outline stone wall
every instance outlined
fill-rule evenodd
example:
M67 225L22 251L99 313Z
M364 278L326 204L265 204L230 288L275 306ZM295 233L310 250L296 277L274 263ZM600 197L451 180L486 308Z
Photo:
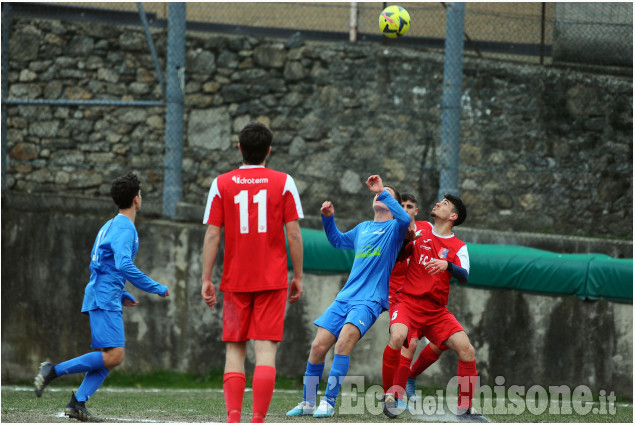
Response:
M478 370L483 383L492 385L496 376L503 376L507 386L516 385L588 385L596 394L601 390L632 397L633 355L633 304L583 301L573 297L552 297L525 294L509 290L492 291L452 285L449 308L466 329L476 350ZM33 378L40 361L58 362L90 351L90 332L87 317L80 313L84 288L89 278L88 266L94 236L109 214L80 214L18 211L2 208L2 384ZM211 311L200 297L201 255L205 226L146 218L143 209L137 221L140 247L135 263L151 277L169 286L170 296L164 299L127 286L140 302L138 306L124 309L126 336L126 357L119 370L125 372L145 372L167 370L204 374L211 370L222 370L224 363L224 345L221 341L222 325L222 296L216 311ZM284 339L280 346L277 359L279 375L296 377L303 375L315 329L312 323L332 301L346 280L346 275L325 276L306 274L304 282L305 293L301 301L287 307ZM354 350L349 375L366 377L366 383L380 383L382 353L388 339L388 316L384 313ZM419 380L421 384L445 388L449 379L456 374L457 356L446 352ZM254 365L253 350L249 349L247 371L251 375ZM219 283L221 251L212 277ZM332 360L332 350L327 357L327 371Z
M443 57L440 53L366 43L328 44L192 33L187 35L186 107L183 167L184 203L203 206L212 178L241 164L236 145L238 132L249 120L258 119L269 125L276 135L268 166L294 175L307 215L317 215L324 199L333 199L338 216L358 222L371 216L370 195L363 183L368 175L378 173L401 191L417 193L424 215L436 200L440 158ZM630 239L632 232L632 79L535 66L466 58L464 64L459 189L468 207L467 226L474 228L590 236L606 236ZM108 198L109 181L131 169L140 174L146 199L159 200L162 193L165 108L9 105L6 148L10 158L6 181L9 192L78 194ZM10 40L9 97L13 99L78 99L161 100L150 54L141 29L93 24L17 18L12 21ZM166 32L156 31L154 38L160 58L166 58Z

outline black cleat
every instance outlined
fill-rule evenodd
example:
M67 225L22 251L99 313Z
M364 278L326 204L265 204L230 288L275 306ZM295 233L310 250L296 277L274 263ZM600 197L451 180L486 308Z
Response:
M457 413L458 419L463 422L491 422L486 417L479 412L473 407L470 407L462 413Z
M41 363L39 372L37 376L33 380L35 392L37 397L40 398L46 386L57 377L55 371L54 364L49 362Z
M397 407L397 401L393 394L385 394L383 400L383 412L388 418L393 419L397 417L403 411Z
M65 416L76 419L83 422L104 422L104 418L98 418L91 414L85 406L85 402L79 402L77 401L74 393L73 393L70 401L65 408L64 411Z

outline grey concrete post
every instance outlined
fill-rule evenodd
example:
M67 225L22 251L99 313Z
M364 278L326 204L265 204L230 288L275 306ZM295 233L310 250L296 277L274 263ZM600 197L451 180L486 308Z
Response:
M184 113L185 48L186 5L182 2L177 3L169 3L168 32L166 100L165 166L163 196L163 215L169 218L176 218L176 205L182 198L182 180L181 176L183 144Z
M462 72L464 21L465 3L447 3L446 14L446 30L442 111L442 136L440 158L440 179L438 195L438 200L442 199L445 193L459 195L458 184L458 179L460 144L461 101L462 93Z

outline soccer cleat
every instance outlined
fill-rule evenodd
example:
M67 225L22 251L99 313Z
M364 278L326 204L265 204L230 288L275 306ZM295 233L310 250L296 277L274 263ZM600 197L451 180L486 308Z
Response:
M91 414L85 406L85 402L78 402L73 392L71 399L65 408L64 411L65 416L76 419L83 422L104 422L104 418L98 418Z
M39 371L33 382L35 391L37 397L40 398L46 386L53 380L58 376L55 372L54 364L49 362L41 363Z
M316 407L311 405L305 401L301 401L297 406L286 413L286 416L292 417L293 416L305 416L312 415L316 412Z
M398 407L398 402L393 394L385 394L383 401L383 412L389 419L394 419L406 409Z
M460 421L467 422L491 422L473 407L470 407L462 413L461 412L457 413L457 416Z
M412 411L415 409L411 406L410 406L406 400L402 398L397 398L396 401L396 407L397 411L401 413L402 412L406 410Z
M323 398L318 407L313 414L314 419L315 418L325 418L332 417L334 414L334 406L327 402L326 397L324 398Z
M413 402L417 402L417 397L415 393L416 387L416 378L408 378L406 388L406 395L409 401Z

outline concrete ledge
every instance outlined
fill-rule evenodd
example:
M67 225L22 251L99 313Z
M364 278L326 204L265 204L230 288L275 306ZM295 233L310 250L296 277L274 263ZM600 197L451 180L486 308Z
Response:
M526 246L549 251L563 253L601 253L617 258L633 258L633 240L604 239L564 235L521 232L514 232L461 227L456 230L457 236L468 243L491 244L508 244ZM88 213L108 216L108 211L116 212L116 208L110 199L94 197L44 194L28 194L16 192L5 192L2 196L2 209L12 209L24 211L41 212ZM176 207L176 221L196 223L201 223L204 213L204 205L198 205L181 202ZM142 218L162 218L162 203L156 200L144 198ZM307 215L302 221L302 226L307 228L322 229L322 223L319 215ZM349 230L359 223L348 219L337 218L337 223L342 231Z

